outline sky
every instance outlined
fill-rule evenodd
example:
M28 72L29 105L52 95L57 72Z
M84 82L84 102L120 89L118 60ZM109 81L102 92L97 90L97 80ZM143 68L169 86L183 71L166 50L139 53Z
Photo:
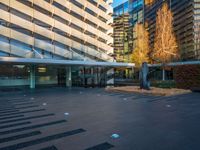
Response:
M117 6L122 3L128 0L113 0L113 7Z

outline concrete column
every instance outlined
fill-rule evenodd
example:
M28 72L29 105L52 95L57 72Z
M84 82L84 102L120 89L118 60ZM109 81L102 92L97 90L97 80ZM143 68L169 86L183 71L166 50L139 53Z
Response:
M98 83L98 68L96 68L94 67L95 72L94 73L94 83L97 87Z
M32 65L30 67L30 88L33 89L35 88L35 67L36 66Z
M83 86L86 87L87 82L86 73L86 69L87 68L83 67Z
M134 67L132 67L131 70L131 77L132 79L135 73Z
M66 87L72 87L72 83L71 72L71 66L67 66L69 67L66 67Z
M107 85L114 85L114 68L110 68L106 73L107 78L106 76L107 80L106 78Z
M95 82L94 69L94 68L95 67L91 67L91 84L93 88L95 84Z
M165 81L165 69L163 67L162 72L162 81Z

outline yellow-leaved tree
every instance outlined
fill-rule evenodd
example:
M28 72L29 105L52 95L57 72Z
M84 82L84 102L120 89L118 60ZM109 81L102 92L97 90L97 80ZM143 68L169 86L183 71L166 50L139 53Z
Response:
M154 46L152 52L152 56L151 56L156 62L164 64L175 60L178 58L179 58L178 50L178 46L175 35L173 29L173 16L171 11L169 8L167 3L164 3L161 9L159 9L157 13L156 24L156 30L155 35Z
M146 6L151 5L156 2L155 1L155 0L145 0L145 5L148 5Z
M149 54L150 50L149 41L149 34L147 30L146 30L144 25L139 23L135 25L134 31L134 35L136 40L134 41L135 43L134 49L132 55L132 59L136 66L139 70L139 74L140 86L141 89L145 89L149 90L150 89L149 85L150 86L148 78L148 72L149 72L147 63L149 62Z
M133 49L132 58L133 63L135 63L136 67L139 68L140 68L143 62L149 62L149 54L150 50L149 41L149 34L147 30L145 28L143 24L139 23L138 22L135 26L134 31L134 35L136 39L134 42L135 42L134 51Z

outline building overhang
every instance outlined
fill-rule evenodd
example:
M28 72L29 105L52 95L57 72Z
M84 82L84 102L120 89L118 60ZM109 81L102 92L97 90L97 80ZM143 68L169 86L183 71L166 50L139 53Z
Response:
M200 61L198 60L194 61L190 61L178 62L173 62L164 64L164 66L168 66L172 67L176 66L189 65L200 65ZM148 64L149 67L163 67L163 64Z
M84 61L70 60L66 60L48 59L44 59L32 58L28 58L10 57L0 57L0 64L10 63L11 64L36 64L57 65L61 65L78 66L92 66L109 67L121 67L132 68L136 65L133 63L127 63L109 62L102 62Z

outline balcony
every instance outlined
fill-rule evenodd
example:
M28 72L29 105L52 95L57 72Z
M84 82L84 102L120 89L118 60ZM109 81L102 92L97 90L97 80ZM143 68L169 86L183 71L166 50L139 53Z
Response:
M107 3L109 5L113 4L113 0L107 0L106 4Z
M112 38L108 40L107 43L107 44L111 46L112 44L113 46L114 40L113 42L113 38Z
M106 14L109 15L113 15L113 8L110 6L107 11Z
M113 35L114 31L114 29L112 27L111 29L107 31L108 36L109 35Z
M108 25L113 25L114 21L112 17L111 20L110 18L107 22Z

